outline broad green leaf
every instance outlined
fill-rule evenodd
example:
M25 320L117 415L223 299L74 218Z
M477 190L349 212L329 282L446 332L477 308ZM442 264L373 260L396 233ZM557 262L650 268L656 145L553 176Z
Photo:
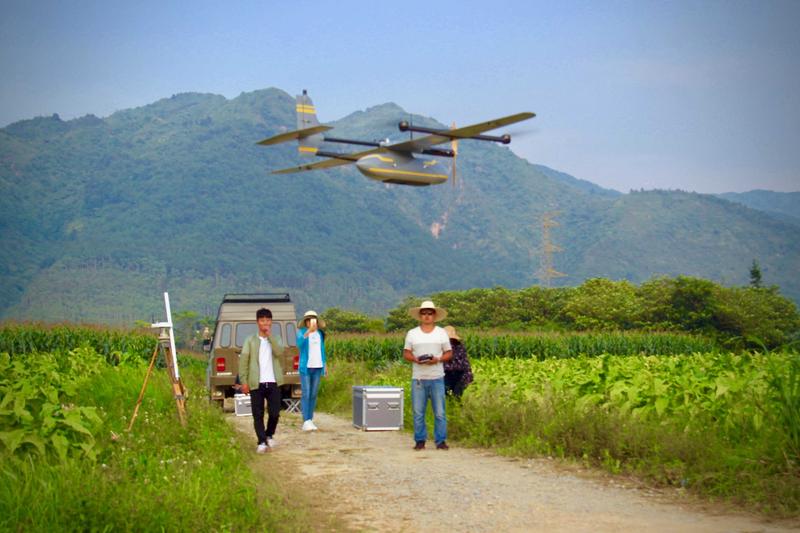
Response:
M655 409L658 416L662 416L666 410L670 400L666 397L661 396L656 399L654 405L655 403Z
M21 439L20 444L27 443L34 445L41 455L44 455L46 451L44 442L41 437L37 435L28 433Z
M14 400L14 407L13 411L15 416L24 423L33 421L33 416L26 407L26 403L27 399L21 395L17 395Z
M716 396L717 398L727 393L730 388L730 380L725 377L720 376L715 379L716 391Z
M51 437L51 442L58 456L62 461L66 460L69 449L70 444L68 439L63 435L59 433L54 433Z
M19 446L26 434L26 430L22 429L16 429L16 430L0 432L0 440L9 452L9 453L13 453Z
M82 424L81 418L79 413L74 411L66 413L64 418L58 421L59 424L70 428L77 432L89 435L91 436L91 432Z

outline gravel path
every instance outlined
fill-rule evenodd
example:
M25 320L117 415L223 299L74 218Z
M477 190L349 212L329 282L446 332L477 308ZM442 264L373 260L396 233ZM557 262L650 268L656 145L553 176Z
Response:
M282 413L277 435L278 444L270 454L254 457L254 469L266 476L280 461L281 471L290 473L292 482L317 495L321 509L338 515L348 528L369 531L442 531L609 532L613 531L684 532L761 532L800 531L800 523L769 523L750 515L702 510L687 497L683 503L680 496L632 486L621 486L619 481L572 471L546 459L508 459L483 450L453 447L447 452L430 448L420 452L412 450L412 435L395 431L366 432L355 429L347 419L318 412L314 420L320 431L302 433L300 416ZM237 430L253 438L252 418L231 416L230 420Z

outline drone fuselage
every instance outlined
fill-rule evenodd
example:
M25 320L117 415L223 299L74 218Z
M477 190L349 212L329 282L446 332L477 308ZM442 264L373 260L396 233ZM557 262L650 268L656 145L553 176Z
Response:
M386 183L419 186L424 186L444 183L448 178L449 168L438 160L426 158L419 158L407 153L389 151L381 153L372 154L361 157L356 163L358 170L368 178Z

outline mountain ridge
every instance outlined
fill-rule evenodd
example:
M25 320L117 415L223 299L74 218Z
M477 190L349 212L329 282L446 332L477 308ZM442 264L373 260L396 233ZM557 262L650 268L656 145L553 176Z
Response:
M791 224L800 225L800 192L779 192L760 189L756 189L740 193L729 192L714 195L726 200L743 205L756 210L766 212L773 216Z
M295 146L259 147L255 141L295 127L294 98L279 89L269 88L229 98L205 93L183 93L101 118L88 115L64 122L57 115L20 121L0 130L0 180L4 193L0 205L0 235L5 246L0 255L0 317L123 322L158 312L161 290L171 290L175 309L192 309L212 315L223 292L282 289L291 291L301 307L347 307L380 314L407 295L500 284L514 288L535 284L541 243L541 215L548 211L562 211L551 237L566 250L555 255L555 267L570 274L560 283L574 285L588 277L603 276L641 281L655 275L694 274L731 284L745 284L751 259L759 260L767 283L777 283L797 302L800 288L786 270L800 265L800 236L794 226L713 196L674 192L619 193L521 159L506 147L469 140L459 144L459 183L418 189L380 184L362 177L352 166L295 175L270 175L270 170L298 165ZM332 123L337 135L368 139L398 138L397 121L411 118L416 125L444 126L432 118L409 113L392 102L354 112Z

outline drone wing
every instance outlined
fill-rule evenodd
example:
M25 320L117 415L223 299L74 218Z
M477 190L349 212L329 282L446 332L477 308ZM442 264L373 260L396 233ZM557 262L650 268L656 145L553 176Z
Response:
M450 141L450 138L439 134L433 134L401 142L387 146L386 148L392 151L411 153L419 153L430 147Z
M450 141L454 139L467 139L491 130L532 118L536 114L529 112L524 112L472 125L450 130L439 130L437 133L387 146L386 148L392 151L418 153L427 148Z
M293 140L301 140L319 133L333 129L332 127L323 125L316 125L316 126L284 133L262 140L256 143L260 145L271 145L285 142Z
M322 157L330 157L332 158L314 163L273 171L272 174L285 174L322 169L346 165L355 163L362 157L368 155L387 151L385 147L377 147L377 148L355 153L345 153L333 155L327 155L323 153L316 153Z

